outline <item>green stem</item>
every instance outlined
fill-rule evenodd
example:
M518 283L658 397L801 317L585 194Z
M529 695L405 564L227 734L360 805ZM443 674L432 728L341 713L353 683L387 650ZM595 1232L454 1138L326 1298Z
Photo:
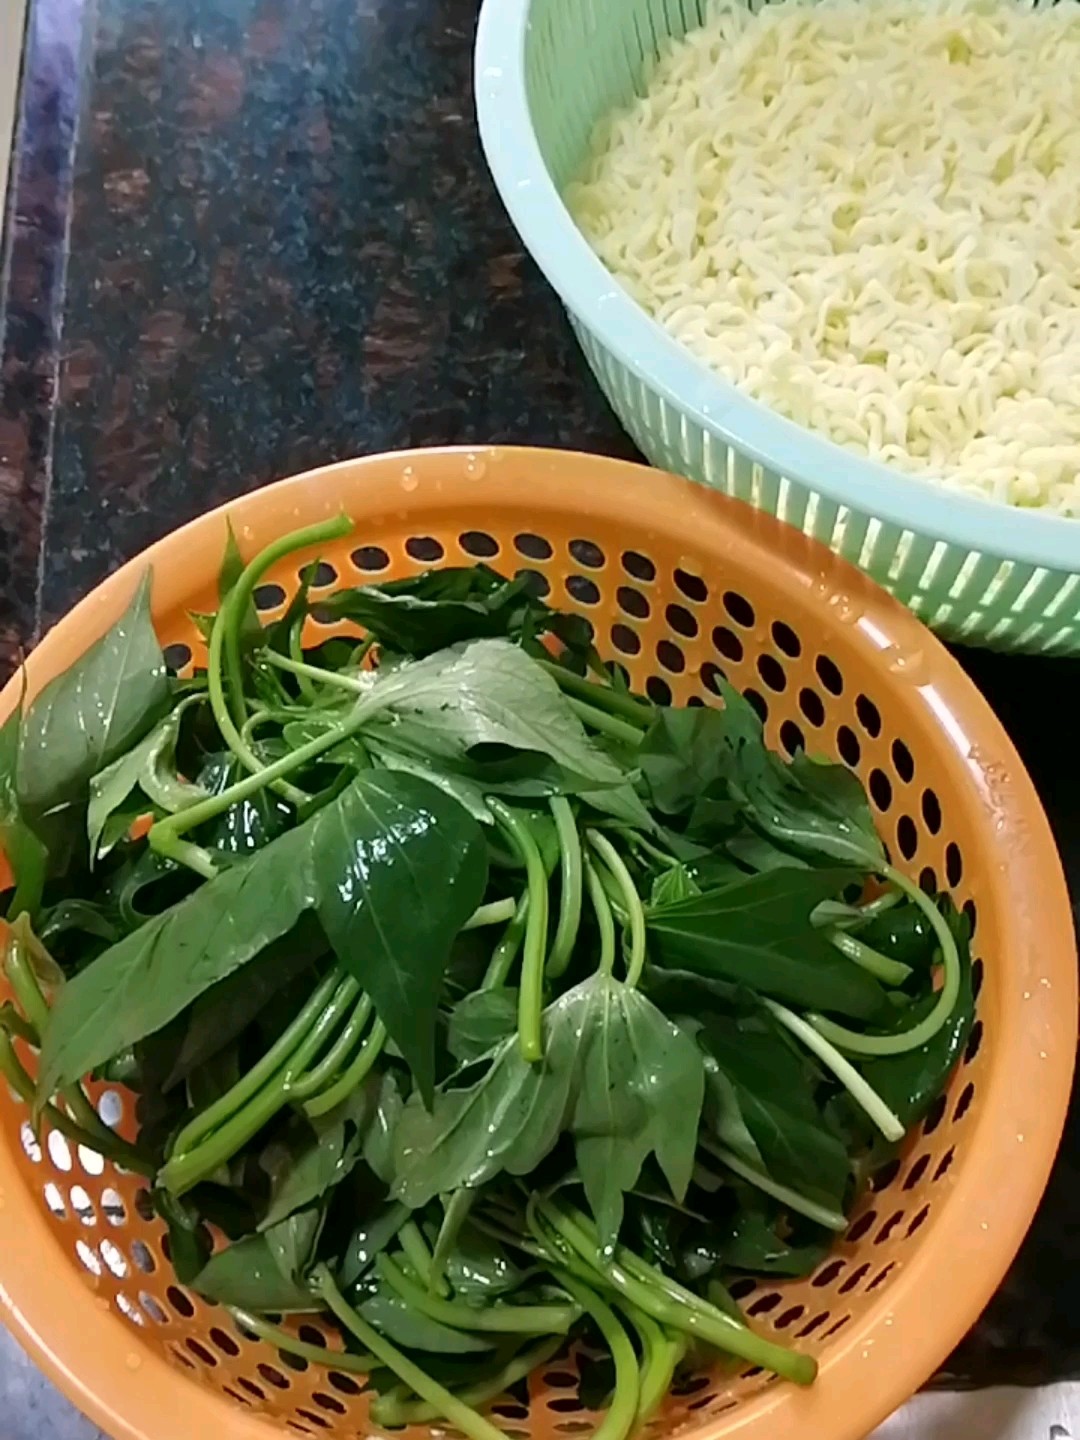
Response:
M346 515L342 514L285 535L267 546L244 568L221 608L230 612L230 623L225 634L225 664L232 691L234 713L238 719L243 715L242 687L241 626L255 589L266 573L279 561L301 549L344 538L352 532L353 523Z
M433 1258L424 1236L415 1220L409 1219L400 1226L397 1237L406 1258L422 1282L433 1293L444 1295L449 1292L434 1284Z
M535 1063L543 1058L542 1018L544 970L547 948L548 914L549 905L548 880L540 850L529 827L516 812L495 797L488 797L489 808L506 836L516 848L525 864L529 901L526 917L519 1000L518 1027L521 1052L526 1062Z
M817 1373L815 1360L766 1340L619 1246L613 1259L605 1256L598 1246L594 1229L577 1211L568 1214L549 1201L541 1200L538 1207L549 1225L611 1287L658 1322L692 1336L800 1384L810 1384Z
M526 1334L567 1334L580 1315L577 1307L569 1305L516 1306L505 1304L478 1307L444 1299L430 1294L420 1285L414 1283L390 1257L384 1254L377 1261L378 1272L386 1282L411 1309L456 1330L481 1333Z
M265 663L295 676L301 680L313 681L363 697L371 696L373 685L371 676L365 681L354 676L283 656L271 650L264 650L260 656Z
M92 1134L51 1102L40 1107L40 1113L49 1126L59 1131L76 1145L98 1153L119 1167L144 1176L153 1176L155 1167L112 1131L108 1131L108 1142L96 1132ZM19 1061L7 1030L0 1026L0 1073L20 1099L32 1107L36 1103L35 1085Z
M372 1011L372 1002L369 996L362 994L357 1001L352 1014L325 1056L309 1071L290 1084L288 1098L290 1102L304 1101L319 1093L331 1081L358 1043Z
M336 726L262 769L235 782L220 793L155 823L148 832L147 839L152 849L171 858L175 858L177 837L217 816L233 805L249 798L282 777L302 767L325 752L360 728L369 713L359 705Z
M312 1118L328 1113L349 1096L365 1078L378 1059L387 1038L387 1032L381 1020L377 1019L356 1057L337 1082L321 1094L306 1101L303 1108L306 1114Z
M332 999L277 1075L239 1111L187 1153L181 1151L178 1144L159 1176L159 1183L176 1195L181 1195L212 1175L238 1153L289 1101L290 1088L311 1062L357 998L360 986L349 976L340 983Z
M848 1091L852 1098L873 1122L887 1140L895 1142L904 1138L905 1129L901 1121L847 1059L840 1053L820 1029L817 1023L811 1024L785 1007L766 997L762 997L762 1002L780 1023L799 1039L834 1075Z
M584 872L587 891L595 914L600 936L600 954L596 972L610 976L613 972L616 950L616 937L614 920L610 903L595 867L587 857L584 861Z
M489 902L478 907L461 928L461 933L475 929L505 922L511 920L517 908L517 902L511 897Z
M639 746L643 737L643 730L582 700L567 695L566 703L586 725L629 747L635 748Z
M590 830L588 834L589 843L601 857L606 867L616 881L624 901L629 923L630 937L626 982L630 988L634 988L640 979L646 956L646 925L644 909L634 881L622 857L609 839L600 831Z
M294 1053L319 1016L331 1001L342 979L341 972L335 969L322 979L297 1016L255 1065L226 1093L190 1121L179 1133L174 1144L174 1153L187 1153L194 1149L203 1138L218 1128L266 1085Z
M824 932L830 942L841 954L885 984L894 987L903 985L912 974L911 968L902 962L887 957L837 926L832 924Z
M956 1006L961 984L961 962L955 939L933 899L905 875L890 865L880 865L882 874L909 897L924 913L940 946L943 968L943 981L933 1010L913 1027L898 1034L884 1035L868 1035L850 1029L818 1015L811 1016L814 1029L829 1042L855 1054L870 1056L896 1055L921 1047L935 1036L948 1020Z
M375 1359L370 1355L340 1350L334 1350L305 1342L278 1326L248 1311L235 1307L227 1307L236 1325L281 1350L311 1362L336 1370L367 1375L375 1365Z
M684 1337L670 1337L656 1321L626 1300L621 1298L620 1307L637 1332L642 1352L640 1372L640 1390L636 1418L639 1425L647 1422L661 1406L670 1389L675 1369L685 1353L686 1345Z
M598 1327L615 1364L615 1383L612 1402L603 1420L593 1433L593 1440L624 1440L634 1427L638 1417L641 1390L639 1370L632 1344L615 1314L602 1298L568 1271L554 1270L553 1275Z
M648 729L654 719L654 710L650 703L623 694L606 685L599 684L577 675L554 662L541 660L536 662L555 679L564 693L586 701L591 705L628 720L640 730Z
M345 1328L382 1364L391 1370L423 1400L432 1406L439 1416L458 1428L470 1440L505 1440L500 1431L487 1420L429 1376L417 1365L393 1346L347 1304L325 1265L319 1265L314 1272L314 1280L319 1293L328 1307Z
M49 1024L50 1011L35 970L32 954L36 946L39 956L51 966L55 964L31 929L28 913L23 912L10 927L10 941L5 958L5 970L17 1001L31 1030L31 1044L38 1048ZM116 1135L101 1119L79 1084L75 1083L62 1088L60 1095L73 1120L84 1130L96 1137L97 1143L89 1148L97 1148L115 1143Z
M303 663L303 656L302 635L305 619L304 615L298 615L290 629L288 640L290 658L295 662ZM314 686L309 677L305 676L298 676L298 686L301 696L310 703L314 703L317 697L317 693Z
M0 1007L0 1028L7 1032L9 1036L20 1039L36 1048L40 1042L37 1031L16 1009L12 1001L5 1001Z
M782 1203L790 1210L838 1233L844 1232L847 1227L847 1220L841 1212L822 1206L774 1180L768 1175L745 1163L741 1158L724 1146L706 1137L701 1139L701 1146L743 1180Z
M428 1286L429 1291L443 1295L449 1293L444 1281L445 1265L456 1244L462 1228L468 1217L479 1193L476 1189L462 1187L455 1191L448 1201L444 1201L444 1217L435 1243Z
M562 1337L557 1336L545 1339L521 1351L504 1365L497 1373L457 1392L458 1401L471 1407L482 1406L499 1397L557 1354L563 1343ZM442 1413L429 1403L403 1401L394 1396L380 1396L371 1403L371 1419L382 1427L398 1427L416 1424L428 1424L443 1417Z
M527 889L518 900L514 915L493 952L480 987L483 991L498 988L504 985L521 946L527 927L528 895Z
M884 892L874 900L862 905L850 905L841 901L826 900L819 903L811 914L811 923L817 926L835 924L846 929L858 929L896 906L903 899L901 891L893 889Z
M553 979L560 977L568 966L579 931L583 892L583 875L581 843L572 807L564 796L551 796L549 803L555 822L560 848L560 903L558 924L547 961L547 975Z
M215 722L229 749L249 772L259 774L264 770L263 762L248 743L234 721L233 710L242 723L245 719L241 667L238 657L235 672L229 674L230 667L225 657L228 646L228 635L232 622L234 589L221 605L214 621L208 649L207 675L208 695ZM275 780L274 787L286 800L295 805L307 798L305 793L281 780ZM232 690L233 704L231 709L226 687Z

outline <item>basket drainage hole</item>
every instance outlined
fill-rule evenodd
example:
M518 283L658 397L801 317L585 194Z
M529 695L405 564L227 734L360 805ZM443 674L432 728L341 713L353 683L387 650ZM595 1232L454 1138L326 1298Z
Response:
M42 1159L42 1150L32 1128L28 1122L24 1121L20 1128L20 1140L25 1154L32 1164L40 1164Z
M257 586L252 594L255 606L258 611L263 612L275 609L283 605L286 599L286 593L283 587L279 584L269 582Z
M101 1193L101 1206L107 1220L115 1227L123 1226L127 1220L127 1212L123 1200L118 1191L111 1187L106 1187Z
M525 532L515 536L514 545L518 552L527 559L541 562L549 560L553 554L553 547L547 539L536 534Z
M51 1214L57 1219L62 1221L67 1219L67 1209L61 1192L55 1183L49 1182L43 1187L43 1195L47 1206Z
M54 1130L49 1132L47 1139L47 1147L50 1158L56 1169L66 1172L72 1171L72 1158L70 1148L66 1139L59 1131Z
M77 1185L70 1189L70 1202L75 1214L84 1226L92 1226L96 1224L97 1216L92 1200L84 1187Z

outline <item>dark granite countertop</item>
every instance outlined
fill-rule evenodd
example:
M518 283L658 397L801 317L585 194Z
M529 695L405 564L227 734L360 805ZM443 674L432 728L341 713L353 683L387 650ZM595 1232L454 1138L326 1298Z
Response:
M0 300L0 661L4 666L118 562L206 507L280 476L350 454L417 444L480 440L536 442L634 454L588 375L557 303L519 246L487 178L473 126L470 67L476 0L32 0ZM978 1385L1080 1376L1079 1228L1074 1201L1080 1176L1080 1124L1074 1116L1053 1181L1029 1240L1000 1294L938 1383ZM1065 856L1074 894L1080 894L1080 777L1052 739L1069 663L965 654L961 658L1011 731L1043 795ZM5 1336L0 1343L0 1428L5 1440L90 1440L96 1432L62 1403Z

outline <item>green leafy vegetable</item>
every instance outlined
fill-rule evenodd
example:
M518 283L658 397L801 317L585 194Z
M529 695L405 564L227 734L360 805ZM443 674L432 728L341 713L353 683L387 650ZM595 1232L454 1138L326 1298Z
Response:
M70 1141L146 1177L176 1275L300 1367L328 1363L369 1377L375 1425L450 1424L471 1440L500 1440L481 1408L569 1343L601 1341L604 1353L584 1382L606 1440L621 1440L655 1414L684 1358L708 1365L716 1351L807 1385L814 1361L753 1331L726 1287L737 1275L804 1276L823 1258L870 1174L941 1093L973 1032L975 1006L966 926L953 907L889 865L858 780L841 766L769 752L755 711L728 686L720 708L656 708L599 658L585 615L558 613L488 567L434 571L350 590L322 585L316 556L352 530L338 515L275 541L245 564L229 527L216 615L195 618L207 640L206 668L171 684L150 621L148 578L118 626L0 730L0 840L15 872L4 966L12 997L0 1007L0 1076ZM110 1131L82 1088L88 1077L127 1086L135 1095L135 1142ZM328 1313L350 1347L323 1351L277 1315ZM289 599L264 629L252 599L262 581L281 582ZM336 619L348 632L306 645L314 627Z
M32 813L43 813L64 802L83 797L90 778L129 750L164 714L170 701L170 685L163 657L150 617L150 574L146 573L122 618L84 654L79 662L46 685L24 716L18 757L17 790L20 804Z
M888 1012L882 987L861 969L842 957L811 922L810 915L819 902L839 892L852 877L851 871L791 869L751 876L734 884L651 910L647 917L657 962L746 986L788 1002L869 1020Z

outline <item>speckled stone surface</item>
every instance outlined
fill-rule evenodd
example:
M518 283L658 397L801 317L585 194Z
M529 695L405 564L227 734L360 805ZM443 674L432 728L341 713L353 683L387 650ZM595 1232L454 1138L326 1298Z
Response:
M634 454L588 375L557 303L519 246L487 178L473 126L470 71L476 0L33 0L0 305L0 661L4 666L118 562L206 507L291 472L353 453L417 444L475 440L538 442ZM948 1384L1029 1383L1080 1374L1080 1230L1074 1205L1080 1177L1080 1123L1074 1118L1052 1186L1024 1252L988 1314L939 1379ZM1056 752L1055 717L1075 665L965 654L963 660L1010 728L1041 789L1063 848L1074 894L1080 894L1080 777ZM5 1341L0 1347L0 1436L87 1440L93 1435Z

